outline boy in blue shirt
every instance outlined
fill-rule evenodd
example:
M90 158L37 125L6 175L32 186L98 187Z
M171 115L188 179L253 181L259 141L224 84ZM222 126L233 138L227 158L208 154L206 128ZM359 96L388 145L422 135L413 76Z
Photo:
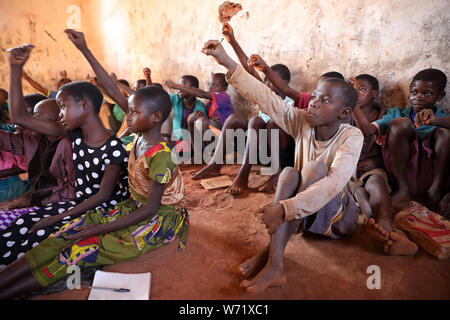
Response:
M381 136L379 140L381 144L384 163L389 174L396 186L396 190L392 196L392 203L397 210L407 206L411 196L426 196L432 209L436 208L439 202L448 191L449 187L449 175L448 164L450 160L450 131L444 128L415 122L416 115L427 109L432 110L435 118L440 118L449 116L435 105L445 96L445 89L447 82L447 77L442 71L435 69L425 69L415 75L410 86L410 97L411 105L403 110L397 107L391 109L380 119L370 123L365 118L365 123L360 128L365 135L376 135ZM354 116L358 117L360 110L355 107Z

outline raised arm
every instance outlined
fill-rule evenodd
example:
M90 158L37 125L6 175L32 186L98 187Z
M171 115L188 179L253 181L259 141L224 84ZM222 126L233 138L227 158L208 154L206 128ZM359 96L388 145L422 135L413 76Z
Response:
M143 70L144 75L146 80L146 86L148 86L152 84L151 75L151 69L147 67L146 66Z
M227 23L223 25L222 32L225 38L230 44L237 56L239 60L239 61L246 71L259 80L262 81L261 77L259 75L256 71L254 67L250 66L248 63L249 58L248 57L243 50L236 39L234 33L233 28Z
M209 92L193 87L186 86L179 84L176 83L171 80L165 80L163 84L169 88L182 91L189 95L197 97L211 100L213 96Z
M250 57L248 64L263 72L268 80L279 90L287 96L297 102L300 98L300 92L290 87L288 83L284 80L280 78L278 74L272 70L268 64L258 55L255 54Z
M78 32L71 29L66 29L65 32L69 38L75 46L85 57L91 66L94 71L99 82L101 86L106 92L124 111L124 112L128 112L128 102L126 98L121 94L120 89L116 86L114 82L106 71L98 61L92 53L87 46L83 32Z
M46 135L57 136L66 135L66 130L59 122L51 121L35 117L27 112L26 107L27 105L23 95L22 84L22 74L23 66L29 58L31 51L34 46L30 44L26 44L20 47L12 48L7 50L7 56L10 67L10 77L9 102L11 121L15 124L19 125L33 131Z
M117 76L116 77L115 73L111 73L110 76L115 84L119 87L119 89L124 91L130 95L132 95L134 92L134 90L122 83L118 81Z
M30 77L25 71L26 70L22 70L22 77L34 88L39 91L46 96L48 96L50 92L50 90L44 87Z

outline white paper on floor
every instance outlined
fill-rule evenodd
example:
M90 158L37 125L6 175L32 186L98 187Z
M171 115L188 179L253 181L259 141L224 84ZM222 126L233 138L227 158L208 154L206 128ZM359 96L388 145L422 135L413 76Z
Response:
M111 290L91 289L91 291L88 300L146 300L150 299L151 273L130 274L107 272L97 270L95 274L92 286L95 287L119 289L129 289L129 292L116 292Z

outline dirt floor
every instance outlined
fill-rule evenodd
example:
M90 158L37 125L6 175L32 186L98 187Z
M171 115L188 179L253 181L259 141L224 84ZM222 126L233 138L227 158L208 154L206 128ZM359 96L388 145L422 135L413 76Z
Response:
M250 190L240 197L234 197L221 189L207 191L201 187L199 182L189 178L191 173L201 168L201 166L193 166L182 169L186 190L186 204L190 217L190 232L186 252L177 252L177 240L166 247L128 262L104 267L104 271L131 273L152 272L151 299L181 299L185 300L234 299L278 299L282 300L299 299L450 299L450 259L440 261L422 250L414 257L388 256L377 250L371 241L364 234L361 220L357 231L346 239L330 240L311 235L297 235L292 237L286 248L284 260L288 281L284 288L270 288L261 294L251 294L240 288L240 282L245 278L236 272L238 265L268 243L269 237L256 212L258 208L270 203L274 194L259 193L254 190ZM89 289L80 289L44 296L38 296L33 299L88 299ZM371 276L367 272L367 268L372 265L378 265L381 270L381 289L367 289L367 279ZM237 172L238 166L233 165L222 168L222 174L227 174L233 179ZM250 187L255 187L266 178L252 173L250 180Z

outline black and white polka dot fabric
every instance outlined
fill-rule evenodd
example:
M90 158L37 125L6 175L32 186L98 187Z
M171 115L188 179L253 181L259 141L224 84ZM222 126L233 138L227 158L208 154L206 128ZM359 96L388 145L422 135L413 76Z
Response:
M129 198L127 168L128 162L128 157L124 146L121 141L114 135L100 147L94 148L85 144L80 130L76 130L69 132L69 137L72 141L74 166L76 179L76 197L75 201L52 203L47 205L27 214L21 216L6 229L0 232L0 270L22 256L29 250L48 237L52 233L57 231L65 224L69 222L72 218L69 216L58 222L50 226L44 227L31 234L27 232L38 221L43 218L56 215L72 208L95 194L99 191L104 172L107 165L112 164L120 164L122 167L122 172L119 179L116 184L113 194L107 202L103 203L99 207L109 208L122 201Z

